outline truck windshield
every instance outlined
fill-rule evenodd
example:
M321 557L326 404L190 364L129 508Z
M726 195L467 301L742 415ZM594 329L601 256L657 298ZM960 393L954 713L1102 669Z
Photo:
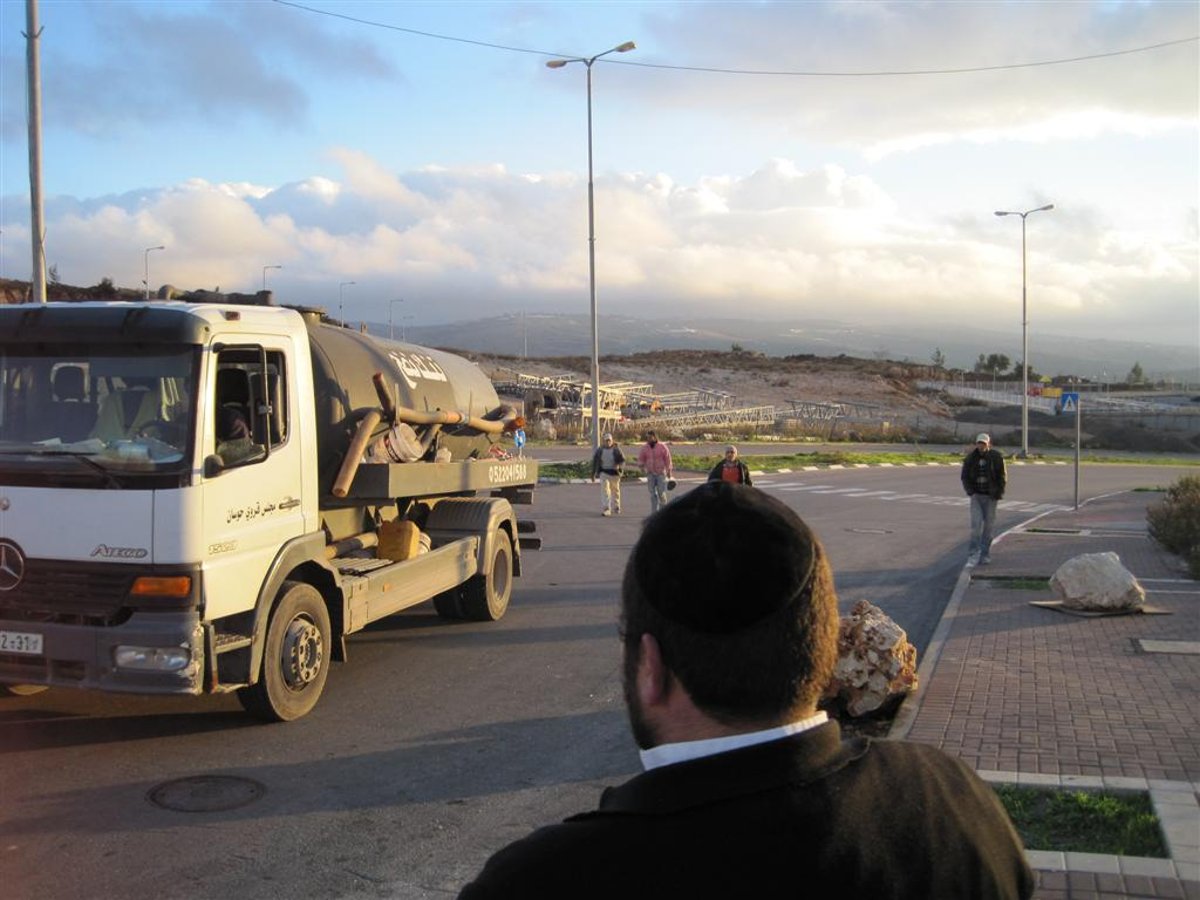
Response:
M139 474L160 475L190 471L195 435L195 386L199 349L188 345L128 344L104 349L65 344L0 344L0 470L6 475L37 469L53 478L52 472L74 473L73 479L89 479L110 487L123 485Z

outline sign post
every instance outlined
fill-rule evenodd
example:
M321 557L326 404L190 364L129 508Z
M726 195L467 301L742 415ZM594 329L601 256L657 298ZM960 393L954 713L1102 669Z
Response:
M1080 397L1079 392L1063 392L1061 400L1061 409L1063 413L1073 413L1075 417L1075 459L1074 482L1074 507L1077 512L1079 505L1080 468L1081 462L1081 420Z

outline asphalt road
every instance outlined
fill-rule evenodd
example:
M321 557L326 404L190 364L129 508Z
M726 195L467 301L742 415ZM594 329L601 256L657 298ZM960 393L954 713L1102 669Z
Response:
M536 520L546 548L527 554L509 614L498 624L445 623L424 606L378 624L350 640L349 661L332 672L325 695L312 715L291 724L266 726L249 721L233 698L155 699L52 690L33 697L0 699L0 890L6 898L452 897L494 849L543 823L594 805L600 789L637 771L637 758L627 734L621 699L615 616L620 571L649 504L644 485L626 485L625 516L600 518L598 485L545 485L522 517ZM965 556L967 510L952 466L882 467L761 476L757 483L795 507L821 534L833 559L843 609L859 599L872 600L902 624L920 649L929 641ZM1070 466L1012 466L1011 487L998 524L1008 527L1049 509L1073 504L1073 476ZM151 803L151 793L174 779L233 777L245 805L217 812L178 812ZM1169 483L1187 470L1128 466L1085 467L1082 496ZM173 795L194 802L228 798L221 785L205 781Z

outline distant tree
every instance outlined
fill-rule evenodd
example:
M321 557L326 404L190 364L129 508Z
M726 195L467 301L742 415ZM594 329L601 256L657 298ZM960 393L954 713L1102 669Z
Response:
M1013 364L1009 357L1005 354L993 353L988 355L980 354L974 368L975 372L981 374L998 374L1006 372Z
M943 352L942 352L938 346L933 352L931 356L931 361L935 367L942 368L945 366L946 358Z
M1145 380L1144 372L1139 362L1136 361L1126 377L1127 384L1143 384Z
M1032 383L1042 381L1044 377L1040 374L1030 367L1028 373L1028 381ZM1015 378L1020 378L1022 373L1021 363L1019 361L1012 364L1012 373Z
M735 354L740 354L745 352L744 348L740 344L735 342L731 344L731 352Z
M98 298L109 299L114 298L117 294L116 289L110 277L104 277L99 284L90 289L90 292Z
M58 270L57 264L52 264L48 270L48 277L50 284L57 285L61 283Z

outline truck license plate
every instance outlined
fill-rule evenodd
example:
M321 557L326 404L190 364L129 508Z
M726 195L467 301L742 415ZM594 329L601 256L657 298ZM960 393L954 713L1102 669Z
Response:
M43 654L43 635L39 634L8 631L0 631L0 653L39 656Z

